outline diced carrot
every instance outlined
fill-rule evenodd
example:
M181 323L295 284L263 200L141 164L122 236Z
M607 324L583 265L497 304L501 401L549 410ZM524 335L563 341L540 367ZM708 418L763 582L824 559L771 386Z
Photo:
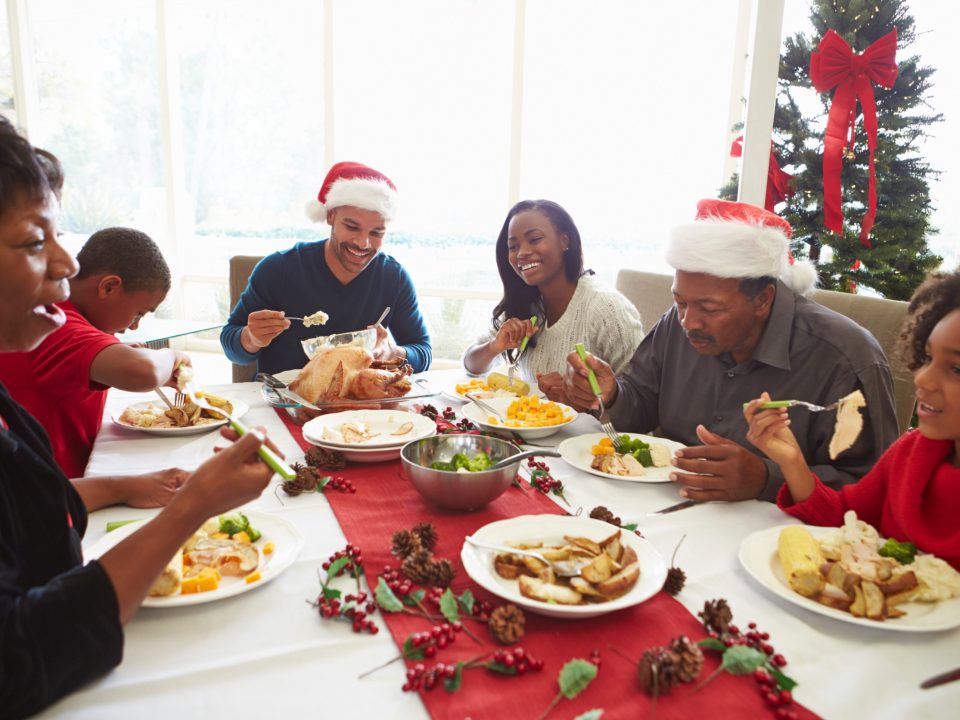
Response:
M262 579L261 572L257 570L245 576L245 584L251 584L258 581Z
M274 542L270 541L263 546L262 553L265 555L269 555L273 553L275 549L275 546Z
M245 531L241 531L236 533L231 536L231 539L237 542L245 544L250 544L251 541L249 536Z

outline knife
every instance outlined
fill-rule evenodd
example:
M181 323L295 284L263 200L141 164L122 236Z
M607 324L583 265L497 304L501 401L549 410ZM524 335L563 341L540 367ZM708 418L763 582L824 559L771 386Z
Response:
M279 396L287 398L305 407L315 410L322 410L318 406L308 401L297 393L289 388L285 383L271 374L262 372L257 374L255 379L260 381L272 388Z
M657 511L650 513L650 515L667 514L688 508L700 504L700 501L690 500L686 500L670 506L669 506Z
M924 681L920 685L920 689L928 689L957 680L960 680L960 668L956 668L956 669L934 676Z

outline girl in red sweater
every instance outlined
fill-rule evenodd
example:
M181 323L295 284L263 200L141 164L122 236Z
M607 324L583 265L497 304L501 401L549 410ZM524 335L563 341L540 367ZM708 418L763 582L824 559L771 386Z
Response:
M841 526L846 510L855 510L859 518L876 527L881 536L914 543L920 550L937 555L960 571L960 522L956 521L960 503L960 268L952 273L935 273L916 291L910 302L899 348L914 376L917 399L918 429L907 432L884 453L872 470L857 483L837 491L824 485L809 469L791 431L786 409L758 410L758 405L771 399L767 393L748 404L743 413L750 427L747 438L782 468L786 480L777 498L779 508L808 523L823 526Z

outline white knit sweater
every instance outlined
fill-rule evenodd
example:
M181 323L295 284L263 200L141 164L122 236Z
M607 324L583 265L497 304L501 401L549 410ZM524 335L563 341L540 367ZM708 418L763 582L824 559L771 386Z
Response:
M564 372L567 354L574 351L576 342L583 342L588 352L601 358L619 372L629 361L643 337L643 330L638 310L625 296L589 274L579 278L575 292L564 313L555 324L544 326L536 336L536 346L528 348L521 358L518 368L520 375L529 382L535 382L536 373ZM496 335L491 327L477 342L487 342Z

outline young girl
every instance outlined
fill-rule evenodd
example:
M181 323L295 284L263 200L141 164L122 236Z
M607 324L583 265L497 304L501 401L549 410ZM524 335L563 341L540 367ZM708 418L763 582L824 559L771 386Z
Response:
M747 406L744 413L750 427L747 438L782 468L786 481L777 498L780 509L808 523L823 526L841 526L845 510L855 510L858 518L874 526L883 537L914 543L919 549L938 556L960 570L960 525L957 521L957 510L960 506L960 269L951 273L935 273L913 294L900 340L900 348L910 369L914 371L919 427L903 435L881 457L873 469L858 482L836 491L824 485L810 472L790 428L786 409L757 411L760 404L770 399L767 393Z
M524 337L532 337L518 367L519 374L529 380L536 379L540 388L550 399L563 401L562 376L567 356L579 341L618 371L629 361L644 335L639 314L631 302L617 291L602 284L588 271L584 272L581 236L571 216L559 204L546 200L526 200L518 203L509 211L496 244L496 257L505 295L494 309L492 329L464 354L464 365L469 372L479 374L486 372L499 355L504 354L511 363ZM538 320L536 325L530 320L534 315Z

